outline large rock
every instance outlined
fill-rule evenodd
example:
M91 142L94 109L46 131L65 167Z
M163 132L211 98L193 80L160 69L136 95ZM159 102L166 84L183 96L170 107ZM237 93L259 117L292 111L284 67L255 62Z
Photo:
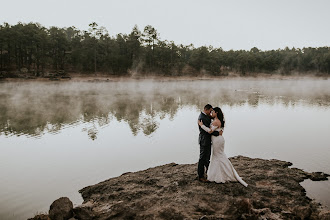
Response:
M73 217L73 204L68 197L61 197L53 202L50 207L49 214L49 218L52 220L67 220Z
M74 209L77 219L275 219L328 219L329 212L323 212L321 207L315 202L308 198L304 189L299 183L308 178L313 179L322 179L328 174L313 175L296 168L288 168L293 164L284 161L274 160L253 159L247 157L239 156L230 159L240 176L250 185L246 188L239 183L228 182L224 184L204 183L195 180L197 165L193 164L178 165L173 163L133 173L126 173L120 176L80 190L84 200L83 204Z

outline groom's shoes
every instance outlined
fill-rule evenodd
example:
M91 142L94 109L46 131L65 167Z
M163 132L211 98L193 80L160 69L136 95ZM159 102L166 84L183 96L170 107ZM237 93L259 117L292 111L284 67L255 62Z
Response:
M202 178L197 179L201 182L206 183L210 182L207 180L208 179Z

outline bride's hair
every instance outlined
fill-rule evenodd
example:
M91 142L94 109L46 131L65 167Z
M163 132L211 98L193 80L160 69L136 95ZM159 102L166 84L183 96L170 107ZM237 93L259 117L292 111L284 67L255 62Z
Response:
M217 116L221 123L221 127L224 127L225 123L224 116L222 111L219 107L216 107L212 109L217 113Z

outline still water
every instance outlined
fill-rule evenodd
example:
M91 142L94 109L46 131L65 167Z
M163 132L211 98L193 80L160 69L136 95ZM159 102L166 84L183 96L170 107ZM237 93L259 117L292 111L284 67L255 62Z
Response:
M60 196L67 196L77 205L83 201L77 190L129 171L135 171L172 162L181 163L197 163L199 148L197 141L198 137L197 118L203 106L208 103L221 107L225 115L226 123L224 134L226 141L225 150L228 156L242 155L269 159L274 158L292 162L293 166L309 171L321 171L330 173L330 79L289 79L285 80L228 79L224 80L168 81L145 80L141 81L91 82L0 82L0 219L25 219L37 213L47 212L51 203ZM306 188L308 196L330 208L330 181L316 182L306 181L301 184Z

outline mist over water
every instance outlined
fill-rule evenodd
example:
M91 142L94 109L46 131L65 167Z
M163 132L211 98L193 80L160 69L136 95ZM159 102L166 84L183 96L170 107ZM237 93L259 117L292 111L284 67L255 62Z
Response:
M48 211L50 203L61 196L67 196L76 204L83 202L77 190L86 186L121 174L171 162L182 163L196 163L198 158L198 132L196 120L201 109L208 103L222 108L225 115L226 125L224 136L226 140L225 150L228 156L243 155L253 157L274 158L293 162L293 166L309 171L321 171L330 173L329 133L330 127L330 80L316 79L280 80L238 79L185 81L135 80L100 82L0 82L0 186L0 219L18 219L32 217L35 213ZM330 207L330 186L329 181L314 183L304 182L308 195Z
M46 82L2 83L0 94L0 131L5 135L21 135L40 136L46 132L55 133L60 131L63 127L72 125L81 122L88 122L95 121L100 125L110 124L111 118L128 123L134 135L141 129L147 135L155 131L158 127L153 120L157 117L161 118L167 115L173 118L180 108L188 106L200 110L207 102L217 106L240 106L247 105L254 108L263 103L272 106L280 104L286 106L304 105L325 108L330 105L330 89L328 80L285 81L279 80L253 80L195 81L163 82L151 81L109 82L100 82L96 83L86 82L64 82L58 83Z

